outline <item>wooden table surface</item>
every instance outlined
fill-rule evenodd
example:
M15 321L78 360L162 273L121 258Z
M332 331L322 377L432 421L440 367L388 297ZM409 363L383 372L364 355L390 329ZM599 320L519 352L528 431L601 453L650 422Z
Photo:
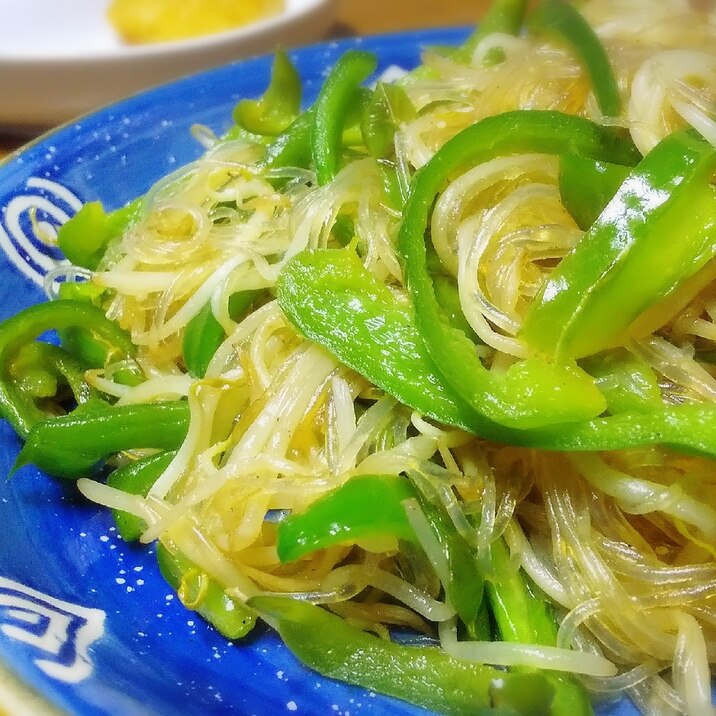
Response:
M325 37L316 39L372 34L420 28L462 25L468 25L476 23L489 5L490 0L335 0L336 20ZM21 137L4 134L0 125L0 156L19 147L33 137Z

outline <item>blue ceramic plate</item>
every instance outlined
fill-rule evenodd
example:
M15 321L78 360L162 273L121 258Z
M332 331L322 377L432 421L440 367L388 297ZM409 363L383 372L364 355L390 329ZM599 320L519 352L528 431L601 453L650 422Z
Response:
M71 484L54 480L28 467L10 479L0 482L0 661L55 706L81 716L105 714L302 714L418 714L418 709L367 691L324 680L302 668L274 635L265 631L241 643L230 644L193 613L185 610L159 575L152 551L122 543L107 511L87 503ZM88 200L100 199L108 208L115 208L147 190L154 181L202 152L188 131L193 123L204 123L220 134L229 127L232 108L239 98L261 94L269 78L270 58L263 57L213 70L143 93L63 127L7 159L0 167L0 317L5 317L30 304L43 300L42 278L58 259L32 237L31 216L56 227ZM344 50L357 45L377 53L381 71L390 66L415 67L424 46L459 42L466 34L461 30L441 30L330 43L300 50L292 55L303 77L308 102L314 98L326 69ZM4 423L0 425L0 473L8 475L21 443ZM604 714L630 714L634 710L624 702L602 708Z

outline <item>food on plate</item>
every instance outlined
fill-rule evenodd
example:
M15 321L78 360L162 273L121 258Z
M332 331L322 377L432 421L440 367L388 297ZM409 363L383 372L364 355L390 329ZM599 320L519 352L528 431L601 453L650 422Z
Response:
M110 23L124 40L130 43L149 43L182 40L231 30L274 15L281 11L284 5L283 0L184 0L180 3L169 0L112 0L107 12Z
M314 102L305 108L299 76L285 53L277 53L266 93L237 103L232 126L222 137L197 126L205 155L166 177L129 205L112 211L90 201L60 229L56 242L73 267L47 277L49 300L0 324L0 410L25 442L17 461L74 481L87 498L111 509L124 539L156 544L159 567L182 601L233 640L269 624L303 663L319 672L441 712L588 714L596 704L628 695L643 713L712 713L711 672L716 659L716 191L716 18L677 0L594 0L579 6L546 0L529 12L526 1L497 0L479 29L459 48L428 48L418 69L376 78L377 58L351 49L332 67ZM60 345L34 340L54 329Z

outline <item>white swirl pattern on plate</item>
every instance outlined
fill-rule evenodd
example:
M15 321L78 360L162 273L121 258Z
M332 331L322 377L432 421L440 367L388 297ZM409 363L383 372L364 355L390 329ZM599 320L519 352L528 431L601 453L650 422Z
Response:
M69 189L54 181L37 177L30 177L26 182L23 193L17 194L3 207L0 225L0 245L11 263L24 275L39 286L43 286L45 276L56 268L70 264L66 260L61 259L56 249L41 241L38 236L55 237L59 226L67 221L82 206L82 202Z
M33 661L39 669L52 678L68 683L77 683L92 675L93 665L88 652L89 646L104 634L105 612L60 600L32 589L22 584L0 576L0 631L4 636L28 645L40 654Z

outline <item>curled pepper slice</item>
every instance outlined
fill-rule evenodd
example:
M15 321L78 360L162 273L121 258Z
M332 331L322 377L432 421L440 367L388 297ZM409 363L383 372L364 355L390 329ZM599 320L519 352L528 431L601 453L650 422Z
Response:
M71 479L88 474L101 460L124 450L142 448L153 448L171 450L179 448L186 435L189 423L189 409L186 401L180 401L112 406L100 401L94 404L88 403L68 414L36 423L29 432L27 439L16 461L14 469L30 463L51 475Z
M279 559L283 562L295 560L316 550L347 541L353 541L376 535L390 535L403 539L414 540L414 534L400 502L416 495L408 479L392 475L361 475L353 478L314 503L304 512L294 514L279 523L277 534L277 548Z
M302 93L300 77L294 66L284 51L279 49L275 54L272 66L270 83L263 96L256 100L243 99L237 104L233 113L234 121L249 132L260 135L276 135L288 128L300 112Z
M258 596L250 599L247 604L278 631L285 644L306 665L323 675L374 690L444 714L491 714L536 716L550 714L554 692L553 688L541 673L508 673L484 665L465 662L451 657L436 647L407 646L384 640L361 630L318 606L284 597ZM522 697L526 692L532 696L527 701ZM492 703L500 703L499 707L493 710Z
M126 493L145 496L156 481L168 466L176 454L176 451L163 451L124 465L110 474L107 480L107 484ZM138 540L146 527L144 521L137 516L121 510L113 509L112 513L120 535L125 541L130 542Z
M605 409L605 401L589 377L575 366L556 366L537 359L528 359L515 364L502 374L491 373L482 364L477 356L474 343L447 322L436 299L433 283L429 273L425 240L429 214L436 196L449 178L467 167L500 155L531 151L559 154L568 151L621 163L633 163L635 149L610 131L585 119L552 111L515 111L487 118L465 129L446 143L415 175L399 232L399 245L405 261L406 285L414 306L416 321L427 350L446 382L485 419L514 428L535 428L553 424L574 422L598 415Z
M339 170L339 157L342 134L346 117L351 105L359 95L360 86L375 70L377 62L376 57L370 53L352 50L347 52L337 61L325 82L313 107L314 123L311 139L312 157L318 184L323 185L329 182Z
M0 415L10 423L19 435L26 437L32 425L46 418L48 414L35 404L31 396L21 387L17 374L13 375L13 362L22 348L47 331L78 327L84 328L113 351L117 359L133 356L135 349L127 333L115 323L107 318L102 310L85 301L67 300L59 300L31 306L0 324Z
M527 7L527 0L495 0L473 33L467 40L455 53L453 57L456 61L469 62L476 48L483 39L493 33L501 33L513 35L517 35L522 27ZM495 48L485 57L485 62L488 66L501 62L504 58L504 54L501 49Z
M606 116L618 117L621 109L621 101L618 87L612 67L607 54L599 39L582 15L566 0L544 0L529 19L529 29L542 31L566 42L576 54L590 78L595 96L601 112Z
M633 321L649 307L678 288L680 284L702 268L716 251L716 193L710 182L716 168L716 148L690 131L681 131L668 136L643 159L627 178L594 224L551 274L529 308L521 329L521 337L536 350L561 360L585 356L620 344Z
M189 609L194 610L211 624L224 636L230 639L238 639L247 635L254 627L256 620L255 614L240 601L227 594L221 585L178 551L169 548L162 543L158 543L156 551L157 560L162 576L176 590L183 605Z

